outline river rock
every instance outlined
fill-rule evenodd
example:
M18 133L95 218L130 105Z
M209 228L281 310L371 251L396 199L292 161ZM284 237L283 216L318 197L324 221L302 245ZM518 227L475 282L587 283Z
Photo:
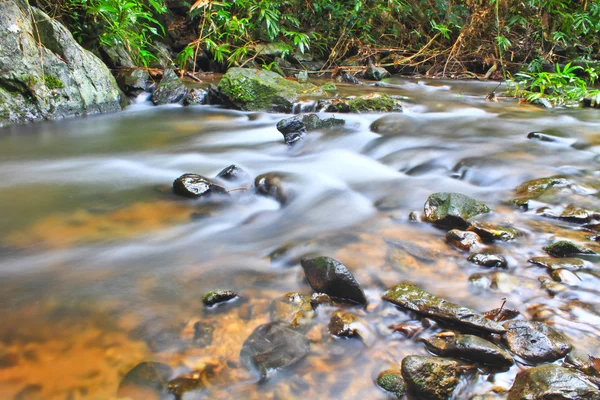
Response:
M234 164L233 164L219 172L216 177L218 179L234 182L246 181L250 179L250 175L240 167Z
M573 205L570 205L566 207L558 210L548 207L541 208L537 210L538 214L545 217L553 218L575 223L581 224L585 224L589 222L593 219L596 219L598 214L595 212Z
M514 383L509 392L507 400L596 400L600 399L600 392L597 387L590 382L585 375L573 370L553 364L549 364L532 368L522 371L518 374Z
M402 282L384 293L383 299L401 307L431 318L443 320L463 327L493 333L503 333L507 331L499 324L484 317L473 310L453 303L433 295L407 282Z
M507 352L496 345L488 341L477 336L471 335L454 334L453 336L448 336L440 337L434 336L423 339L423 341L428 350L438 355L442 356L462 358L468 360L480 363L497 366L511 366L514 362L512 356Z
M535 132L535 131L527 134L527 138L531 140L535 140L544 142L559 143L568 143L573 142L568 139L567 136L556 131L547 131Z
M571 343L559 332L544 323L535 321L531 322L516 320L506 322L502 325L508 330L503 340L511 352L529 362L537 363L540 362L551 362L563 357L571 351L572 347Z
M406 392L406 384L400 370L390 369L390 370L386 370L379 373L376 379L377 385L384 390L399 399L403 397Z
M190 90L184 98L183 105L188 106L202 105L207 103L207 98L208 94L207 91L199 88L195 88Z
M197 174L188 173L181 176L173 182L173 192L178 195L191 198L196 198L210 195L215 193L220 194L227 194L227 191L222 187L215 184L209 179Z
M461 250L468 251L472 248L478 245L481 241L480 237L476 233L467 231L462 231L458 229L453 229L448 231L446 235L446 241L453 246Z
M490 243L497 240L506 241L511 241L523 235L518 229L510 227L503 226L499 226L490 224L478 222L474 222L467 230L472 231L478 234L484 242Z
M579 254L596 254L595 252L589 249L577 244L570 241L565 240L561 240L554 243L543 248L547 253L553 256L558 257L567 257Z
M574 273L568 270L562 269L552 270L551 275L552 279L557 282L570 286L579 286L583 281Z
M193 342L195 346L199 348L203 348L208 346L213 342L214 327L206 324L201 321L197 321L193 326L194 330Z
M306 133L310 131L325 129L342 126L345 124L345 120L332 117L325 119L321 119L317 114L309 114L302 116L296 116L282 120L277 125L277 129L283 134L285 142L290 145L303 138Z
M184 84L173 70L166 70L158 86L154 91L152 95L152 101L154 105L175 104L183 101L190 91Z
M168 388L169 392L175 395L176 400L182 400L188 397L186 394L201 390L205 387L204 380L199 378L198 379L185 377L179 377L172 380L168 382Z
M261 380L265 380L278 370L288 367L302 360L310 351L310 347L308 339L300 333L290 328L283 326L278 323L269 323L257 327L244 343L240 355L240 359L243 366L249 370L255 370L259 373Z
M547 268L550 271L560 269L564 269L572 271L577 271L585 268L585 263L583 260L576 258L563 258L541 257L535 257L528 260L528 262L537 265Z
M495 254L483 253L476 253L471 255L468 259L468 261L487 268L498 268L507 269L507 261L503 256Z
M288 80L274 72L249 68L230 68L218 84L218 88L221 94L232 107L247 111L266 111L270 110L282 112L291 112L294 103L303 95L319 95L323 92L316 86L309 83L301 84L297 82Z
M373 112L398 112L402 111L402 106L399 101L385 94L375 93L374 93L353 98L334 101L329 104L324 108L326 112L350 113Z
M332 258L328 257L319 257L311 259L302 258L301 265L305 273L307 280L314 291L327 294L332 297L352 301L361 304L366 305L367 301L366 297L359 284L349 270L344 265Z
M463 194L441 192L430 195L424 206L424 213L423 220L445 228L453 228L464 229L469 226L468 218L469 219L477 215L490 212L490 209L484 204Z
M288 323L294 328L296 328L307 324L315 315L311 300L304 295L299 293L288 293L281 298L272 301L270 315L272 321L282 321Z
M227 302L236 298L239 297L237 293L231 290L221 289L217 289L208 292L203 295L202 300L205 306L211 307L216 305L220 303Z
M330 305L334 304L330 296L324 293L314 293L311 297L310 301L313 308L315 310L320 307L326 305Z
M391 75L385 68L381 67L377 67L371 64L368 67L363 76L367 79L375 81L380 81L391 76Z
M2 71L0 82L0 127L12 124L39 120L60 118L66 116L118 111L122 109L122 95L116 81L104 63L97 57L80 46L66 27L37 8L30 6L27 0L0 2L0 71Z
M278 201L279 203L284 204L288 201L289 195L283 187L282 183L286 175L285 173L272 172L260 175L255 178L255 185L256 193L263 196L270 197Z
M375 334L365 321L356 315L344 310L336 310L332 315L328 325L328 329L331 335L348 338L357 337L361 339L365 345L370 346L374 344L376 339Z
M550 177L548 178L541 178L527 181L523 183L515 189L515 193L516 197L512 200L514 204L527 210L529 205L529 201L537 198L543 195L548 190L551 188L559 188L568 187L572 185L570 181L562 177Z
M374 121L370 126L370 130L375 133L385 136L396 136L413 134L417 131L417 127L407 115L401 114L389 114L391 115L386 115Z
M171 367L165 364L156 362L142 362L136 366L125 375L121 381L118 388L117 395L121 398L129 398L133 400L146 400L157 399L166 392L168 381L173 373Z
M402 375L408 387L409 391L413 393L420 399L445 400L449 399L459 382L459 364L454 360L436 357L410 356L406 356L402 361L401 367Z

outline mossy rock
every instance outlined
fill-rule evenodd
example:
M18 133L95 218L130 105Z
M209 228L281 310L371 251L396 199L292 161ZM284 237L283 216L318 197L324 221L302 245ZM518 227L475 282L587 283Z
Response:
M454 390L457 386L459 382L459 365L455 360L436 357L410 356L403 359L401 368L403 377L410 391L416 395L420 399L445 400L451 397Z
M463 194L441 192L430 195L424 206L424 220L431 223L447 228L454 228L465 229L470 225L468 219L477 215L490 212L490 209L484 204Z
M220 92L234 108L249 111L268 111L291 112L294 103L298 101L301 96L319 95L323 93L320 88L310 83L301 84L295 81L288 80L276 73L270 71L247 68L231 68L222 78L218 86Z
M600 392L597 387L593 384L582 374L576 371L553 364L549 364L524 370L519 373L508 395L508 400L577 400L581 399L596 400L600 400Z
M377 376L376 382L379 387L398 398L400 398L405 394L406 390L406 385L400 371L391 369L383 371Z

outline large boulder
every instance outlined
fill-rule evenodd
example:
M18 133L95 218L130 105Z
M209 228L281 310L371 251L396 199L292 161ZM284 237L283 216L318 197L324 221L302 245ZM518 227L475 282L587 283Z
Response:
M41 11L30 6L27 0L0 2L0 126L37 120L61 118L65 116L117 111L121 109L121 93L113 76L99 58L82 48L64 26Z
M190 92L190 89L188 89L173 70L166 70L160 83L152 95L152 101L155 105L174 104L182 102Z
M248 111L256 111L273 110L283 112L291 112L294 103L298 101L301 96L310 95L317 95L322 93L321 89L309 83L302 84L295 81L286 79L274 72L249 68L231 68L222 78L218 86L221 95L227 101L229 106Z

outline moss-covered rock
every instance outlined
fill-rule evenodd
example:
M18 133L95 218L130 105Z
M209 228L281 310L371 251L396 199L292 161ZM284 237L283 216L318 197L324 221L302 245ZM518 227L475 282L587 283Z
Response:
M158 86L152 94L152 101L155 105L174 104L182 102L191 91L184 84L173 70L166 70L164 75Z
M570 181L563 177L551 177L547 178L541 178L527 181L523 183L515 189L515 197L512 201L514 204L526 210L529 206L529 201L540 197L551 188L559 188L568 187L572 185Z
M508 395L507 400L600 400L600 392L596 386L589 381L587 377L579 372L553 364L549 364L524 370L519 373Z
M403 108L399 101L385 94L376 93L345 99L337 99L319 102L318 109L322 109L327 112L350 113L354 113L371 112L375 113L386 112L400 112Z
M455 360L436 357L408 356L403 359L401 367L402 375L411 393L415 394L419 399L446 400L451 397L459 382L459 364Z
M237 293L231 290L221 289L217 289L208 292L204 294L202 300L205 305L209 307L225 302L232 300L239 297Z
M430 195L424 206L424 213L423 220L446 228L452 228L465 229L470 225L468 220L477 215L490 212L490 209L484 204L463 194L455 193L440 192Z
M406 384L404 380L400 371L392 369L386 370L378 374L376 381L377 385L384 390L389 393L398 398L402 398L402 397L406 392Z
M253 111L273 110L283 112L291 112L293 104L302 96L323 94L320 88L309 83L301 84L295 81L288 80L273 72L248 68L231 68L222 78L218 86L219 91L228 101L229 105L242 110Z
M551 362L563 357L570 352L572 346L566 337L551 327L541 322L533 321L535 322L521 321L508 321L503 325L507 330L504 341L510 351L527 361L532 362Z
M365 78L370 80L379 81L383 80L383 79L391 76L391 75L385 68L381 67L377 67L373 65L369 65L369 66L365 72L364 76Z
M587 248L567 240L561 240L544 247L543 249L549 254L556 257L568 257L573 255L582 254L595 254L595 252Z
M488 242L489 243L500 240L501 241L510 241L522 236L522 232L515 228L507 226L503 226L488 224L486 223L474 222L467 230L472 231L478 234L484 242Z

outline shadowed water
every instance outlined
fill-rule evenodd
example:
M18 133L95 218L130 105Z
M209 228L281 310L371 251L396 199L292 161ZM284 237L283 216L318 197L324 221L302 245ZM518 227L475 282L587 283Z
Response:
M340 87L343 93L359 94L376 91L405 97L402 130L374 133L370 127L382 114L335 115L346 120L345 128L313 133L290 149L274 125L286 115L231 111L212 106L184 107L135 104L122 113L7 128L0 132L0 324L0 399L33 394L45 399L112 399L124 374L142 360L168 363L179 376L211 370L204 389L189 398L323 399L387 398L373 383L378 372L398 365L406 354L428 354L418 339L443 330L435 324L410 338L392 328L402 324L420 325L415 315L381 302L383 290L407 279L433 293L481 312L501 306L504 299L527 319L543 320L566 334L575 345L574 355L586 360L588 354L600 354L599 268L593 256L586 261L590 272L581 283L551 297L537 278L548 277L546 270L526 262L533 256L546 256L542 247L562 237L600 249L578 225L537 215L535 208L524 213L510 203L515 187L528 179L561 175L577 183L581 191L556 193L548 202L556 206L571 204L599 211L598 184L600 113L586 110L545 110L506 99L485 103L485 95L496 87L496 83L390 81L391 87ZM311 293L298 262L303 255L331 255L348 266L364 289L370 304L366 309L350 309L365 320L375 334L374 343L332 338L326 330L333 307L321 308L306 330L312 350L304 360L261 384L240 365L239 354L244 341L256 327L270 320L270 303L289 292ZM408 220L410 211L421 211L429 194L442 191L460 192L484 202L494 211L482 220L511 225L525 234L516 240L487 246L505 256L509 265L493 288L481 289L468 283L471 274L492 272L467 261L468 254L446 244L445 231ZM290 198L285 205L255 194L251 181L226 185L230 199L182 200L169 191L173 180L188 171L211 177L233 163L243 168L251 177L270 172L286 172L283 185ZM488 370L466 375L456 393L458 399L494 391L503 399L520 366L490 378ZM217 288L235 289L243 299L213 311L202 307L202 293ZM215 329L212 342L202 349L192 343L193 325L198 321ZM551 143L526 139L529 132L551 130L562 139Z

